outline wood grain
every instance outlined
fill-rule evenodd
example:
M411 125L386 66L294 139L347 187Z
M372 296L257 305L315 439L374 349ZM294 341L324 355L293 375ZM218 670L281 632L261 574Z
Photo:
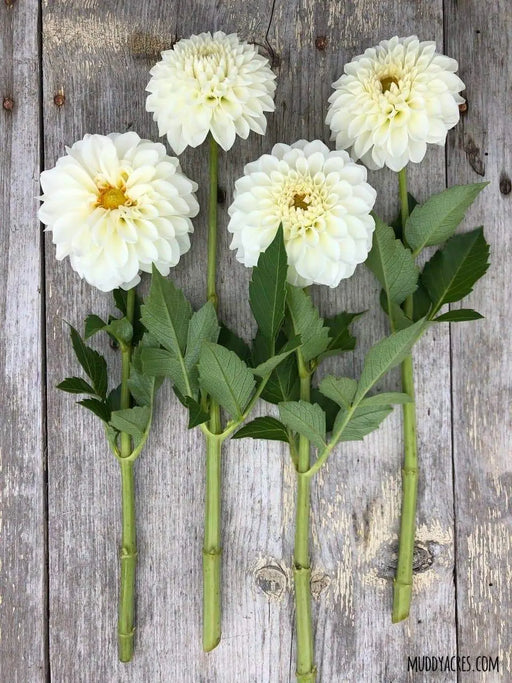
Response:
M46 543L43 408L43 361L41 318L41 260L39 224L37 220L40 150L38 42L37 38L38 2L29 0L14 7L0 4L0 103L0 220L1 247L0 254L0 393L3 399L0 425L0 680L5 681L44 681L46 673Z
M454 436L454 460L456 507L458 642L460 653L500 657L500 673L487 674L486 681L510 680L512 673L512 588L511 575L512 559L511 392L512 362L510 352L512 345L510 284L511 280L512 233L510 179L512 175L512 154L510 142L510 113L512 101L508 70L512 55L512 10L508 2L498 2L487 8L472 0L461 5L453 1L447 4L447 49L459 60L461 76L467 86L468 108L448 150L448 180L450 184L487 180L491 183L480 196L464 222L467 228L484 224L486 236L491 245L491 269L464 304L480 311L487 319L474 325L452 325ZM475 672L464 676L467 681L482 681L482 674Z
M253 332L247 300L248 271L235 261L225 227L235 179L242 175L244 164L269 151L275 142L329 137L324 121L332 81L340 75L344 63L372 44L397 33L435 40L460 61L462 78L468 83L469 111L451 136L448 149L430 149L424 163L410 171L410 188L420 201L446 183L492 180L468 219L468 227L484 220L492 245L493 268L469 301L488 317L486 322L437 327L415 349L421 466L414 603L408 623L391 625L391 593L400 508L401 422L398 409L365 443L340 447L313 486L313 582L319 682L423 680L406 673L408 655L500 655L501 672L484 680L506 680L511 674L510 569L512 565L510 435L510 216L512 161L507 127L512 102L507 80L512 14L504 0L498 0L491 10L475 0L420 3L394 0L313 3L300 0L158 2L42 1L43 91L39 92L36 0L0 4L0 98L11 97L15 106L0 110L1 278L0 389L8 399L1 424L2 476L0 546L0 680L15 681L90 682L280 683L294 680L293 601L291 574L295 480L283 446L250 441L229 442L224 457L224 605L222 644L208 656L200 650L203 444L200 434L187 431L184 413L166 386L161 392L153 435L136 467L139 554L136 657L128 666L116 661L116 620L120 518L118 465L107 450L99 423L53 386L76 369L63 321L79 325L87 313L108 314L111 299L81 282L67 263L56 263L50 239L45 243L48 467L48 521L45 516L43 360L40 293L40 243L36 219L40 145L44 141L44 167L51 167L67 146L88 132L135 131L156 141L158 129L144 109L148 70L175 39L206 30L236 31L271 59L278 78L277 111L269 117L268 134L237 141L229 155L221 155L220 182L226 198L219 204L220 234L219 288L221 317L248 340ZM387 332L378 304L378 286L363 266L350 281L333 291L319 288L313 293L326 316L341 309L370 311L357 325L358 350L324 369L357 377L365 350ZM193 247L172 274L197 307L205 299L206 213L198 216ZM395 175L382 170L369 176L379 193L378 210L387 219L394 215L398 201ZM181 166L200 184L199 201L205 207L207 170L202 149L184 152ZM97 341L116 372L120 368L116 351ZM49 587L45 582L45 533L49 544ZM389 389L398 387L397 373L382 383ZM435 680L456 681L457 673L437 675ZM39 106L43 113L44 139L40 139ZM465 680L483 680L474 672Z

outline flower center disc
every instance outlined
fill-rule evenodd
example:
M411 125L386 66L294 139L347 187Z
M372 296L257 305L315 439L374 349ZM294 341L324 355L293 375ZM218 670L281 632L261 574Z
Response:
M122 190L115 187L110 186L101 190L97 200L97 204L105 209L109 210L116 209L120 206L128 203L128 199Z
M394 84L398 87L398 81L395 77L391 76L386 76L388 77L381 78L380 81L383 94L384 93L390 90L392 85Z
M302 194L296 193L293 198L293 208L295 209L299 209L307 210L309 206L309 203L305 201L306 194Z

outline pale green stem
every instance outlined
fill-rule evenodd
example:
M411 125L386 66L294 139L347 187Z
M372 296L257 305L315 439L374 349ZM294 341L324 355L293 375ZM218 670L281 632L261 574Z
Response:
M311 608L311 569L309 549L310 499L310 479L303 475L310 469L310 444L308 439L300 434L297 461L297 484L296 517L294 556L294 575L296 610L297 650L297 659L296 676L299 683L314 682L316 678L316 669L314 665L314 647ZM301 350L297 351L300 379L300 398L304 401L310 402L311 376L303 361Z
M135 495L133 461L127 459L131 456L132 446L130 434L120 433L120 459L122 490L122 535L120 555L121 570L120 575L120 588L118 626L118 652L120 661L127 662L132 660L135 628L134 624L135 604L135 582L137 555L135 518ZM122 349L122 374L120 407L127 410L130 406L130 393L128 383L130 375L130 367L132 348L131 344L123 344ZM135 289L130 289L127 294L127 319L133 324L135 300Z
M221 459L223 438L219 405L210 397L210 417L206 434L206 473L205 496L205 523L203 553L203 650L208 653L219 644L221 637L221 486ZM209 143L210 152L209 161L209 180L208 247L207 276L207 298L217 309L218 301L216 289L217 245L217 204L218 182L218 145L210 134Z
M415 392L412 355L408 355L404 360L401 367L402 381L402 390L411 397L412 402L403 405L404 458L402 472L402 505L399 540L398 561L394 582L392 619L393 623L406 619L409 615L411 601L413 577L413 562L416 518L418 475ZM406 170L405 166L399 174L399 185L403 231L409 215ZM412 317L413 313L413 299L410 295L404 304L404 310L407 316Z

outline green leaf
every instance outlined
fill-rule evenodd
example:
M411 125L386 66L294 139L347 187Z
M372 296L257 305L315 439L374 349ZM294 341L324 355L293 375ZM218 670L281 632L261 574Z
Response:
M433 304L432 317L444 304L459 301L471 292L475 283L484 275L488 268L489 246L485 240L482 227L469 232L456 235L449 240L442 249L437 251L431 259L426 263L422 275L422 282L426 289Z
M350 332L349 328L350 324L363 315L363 312L357 313L352 313L342 312L331 318L325 319L324 324L328 327L330 340L327 350L323 353L323 357L325 357L336 354L340 352L353 350L356 345L356 338Z
M141 353L142 366L144 374L153 377L169 377L175 384L180 392L184 395L188 395L189 391L188 386L188 380L185 374L184 367L184 363L173 354L165 349L157 348L142 348Z
M297 367L297 361L295 355L291 354L277 367L271 375L261 395L262 399L274 404L277 404L282 402L298 400L300 395L300 380Z
M428 293L422 283L420 282L417 289L413 295L413 319L415 322L422 318L427 317L432 307L432 303L428 294Z
M232 439L237 439L250 437L254 439L259 439L289 442L289 434L287 429L280 421L273 417L269 416L258 417L244 426L233 435Z
M320 356L329 347L329 328L325 326L323 321L313 303L308 293L302 289L289 285L287 291L287 303L295 335L300 335L302 342L301 351L303 358L306 363Z
M419 271L409 250L395 236L393 229L380 220L378 216L374 215L376 225L373 240L373 246L367 259L366 264L376 277L384 289L387 297L392 303L401 304L408 296L414 292L417 286Z
M93 413L103 421L107 423L110 421L111 411L108 405L103 401L99 400L95 398L87 398L77 402L78 404L83 406Z
M399 364L410 352L413 346L427 327L427 323L423 319L395 333L377 343L367 352L354 401L356 403L391 369Z
M297 336L287 342L283 348L278 353L251 370L252 373L260 377L265 377L271 373L279 364L298 348L301 346L301 340L300 336Z
M133 327L129 320L125 317L118 319L112 319L104 328L105 331L113 336L121 345L131 343L133 336Z
M191 429L204 423L209 420L210 417L208 413L203 410L200 405L196 400L189 396L183 396L182 399L183 404L187 407L189 411L189 415L188 428Z
M236 353L236 354L240 359L249 364L251 356L251 351L248 344L225 325L221 322L219 336L217 341L222 346Z
M459 309L455 310L449 311L435 318L433 322L462 322L483 319L484 316L472 309Z
M382 392L382 393L367 397L361 401L360 406L389 406L389 404L404 404L413 402L413 400L407 393L397 392Z
M332 400L323 395L317 388L312 388L311 393L311 402L319 405L325 413L326 419L326 432L331 432L336 418L339 412L340 406Z
M394 231L395 235L397 239L401 240L403 236L402 219L402 213L401 209L396 217L390 224ZM408 215L410 215L414 209L418 202L413 195L408 192L407 194L408 200Z
M121 406L121 384L110 391L106 399L106 404L111 412L115 410L119 410Z
M361 440L367 435L379 427L382 422L392 411L392 406L367 406L358 407L355 411L352 417L343 431L339 441L348 441ZM341 410L337 418L332 432L335 433L345 418L346 416L346 410Z
M104 357L96 351L86 345L75 328L70 325L70 334L74 351L78 361L91 381L96 394L102 398L106 396L108 380L107 377L107 366Z
M404 329L410 326L413 321L409 318L406 315L402 308L398 304L391 302L391 317L396 331ZM380 304L385 313L389 316L388 303L385 291L381 289L380 296ZM413 295L414 298L416 292ZM430 299L429 302L430 307Z
M85 324L84 339L87 339L105 328L107 324L99 316L91 314L86 317Z
M96 395L96 392L92 386L82 378L78 377L70 377L72 378L67 378L58 384L56 388L69 393L78 394L87 394Z
M258 263L253 269L252 277L249 287L249 299L252 312L260 330L267 339L273 341L280 329L284 318L286 294L287 256L284 242L282 225L280 225L275 237L267 249L259 256Z
M298 433L309 439L312 444L319 448L325 447L326 423L325 413L319 405L300 400L298 401L279 403L279 409L280 417L282 422L293 431Z
M466 211L478 195L488 183L484 182L467 185L455 186L433 195L424 204L416 206L409 217L405 227L405 236L407 243L417 255L425 247L443 243L452 236L458 226L463 219Z
M201 349L199 360L199 383L202 389L215 399L233 418L241 418L255 386L255 381L251 372L245 363L233 352L217 344L205 342Z
M189 323L193 313L192 308L182 291L177 288L171 280L164 278L154 266L149 295L141 309L141 319L146 328L164 348L172 352L178 359L182 358L186 347Z
M220 329L215 308L212 302L208 302L193 314L189 324L185 358L185 368L190 378L193 370L197 371L195 367L198 361L201 348L204 342L217 342Z
M142 440L145 431L149 422L151 412L149 406L136 406L131 408L112 412L110 423L117 430L128 434L138 441Z
M337 378L333 376L327 376L320 382L319 389L322 394L328 398L336 402L339 406L349 408L354 398L357 388L357 381L348 377Z

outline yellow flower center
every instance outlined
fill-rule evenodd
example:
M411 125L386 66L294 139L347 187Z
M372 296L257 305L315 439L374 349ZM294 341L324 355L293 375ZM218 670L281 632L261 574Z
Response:
M398 81L395 77L391 76L385 76L387 77L380 78L380 81L383 94L384 93L390 90L392 85L394 84L398 87Z
M117 209L119 206L132 204L131 202L125 194L122 189L108 185L107 187L100 189L99 195L97 201L97 205L109 210Z

